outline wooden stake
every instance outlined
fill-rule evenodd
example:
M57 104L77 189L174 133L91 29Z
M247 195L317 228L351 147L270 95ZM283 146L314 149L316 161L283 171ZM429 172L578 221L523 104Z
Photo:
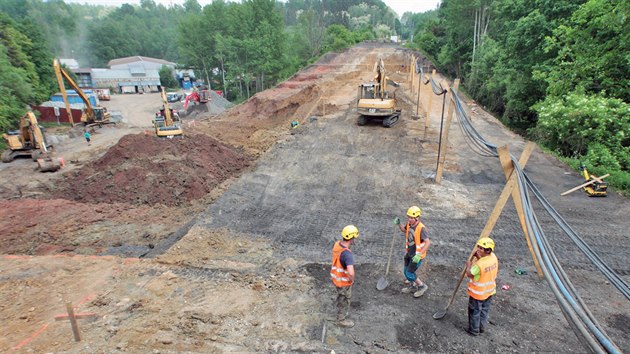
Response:
M454 101L453 96L453 90L457 94L458 88L460 83L460 79L456 79L453 85L453 89L450 92L450 96L448 112L446 124L443 128L440 150L440 159L438 163L435 180L437 183L441 183L442 175L443 171L443 167L446 155L446 149L448 141L448 134L452 120L453 112ZM432 95L428 96L432 98Z
M561 196L564 196L582 188L597 182L602 182L602 179L607 177L611 175L609 174L604 174L606 175L596 178L592 176L592 175L590 176L594 178L591 180L578 186L571 189L565 192L561 193Z
M537 244L531 240L531 236L528 231L526 225L524 211L522 205L522 201L519 189L517 184L515 184L515 188L512 189L512 199L514 203L527 243L529 249L535 266L540 279L545 279L535 254L534 249L535 246L537 249ZM507 181L514 172L514 167L507 146L502 146L498 148L499 158Z
M69 319L70 321L75 341L77 342L81 341L79 329L77 319L90 318L98 317L98 315L94 313L87 313L75 314L71 301L66 303L66 308L68 315L59 315L55 316L55 320L58 321Z

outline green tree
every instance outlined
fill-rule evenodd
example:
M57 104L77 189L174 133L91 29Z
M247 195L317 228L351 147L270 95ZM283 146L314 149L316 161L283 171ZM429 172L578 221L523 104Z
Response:
M597 93L605 91L607 95L630 101L630 55L630 27L628 23L628 15L630 11L630 3L626 1L604 0L590 0L575 11L568 22L560 26L554 31L547 44L546 50L558 53L553 62L554 65L545 70L540 71L541 75L547 82L549 86L548 93L557 96L562 95L578 87L589 93Z
M173 71L169 66L163 65L162 66L159 71L160 83L161 81L162 86L169 88L178 88L179 86L178 82L176 81L174 76Z

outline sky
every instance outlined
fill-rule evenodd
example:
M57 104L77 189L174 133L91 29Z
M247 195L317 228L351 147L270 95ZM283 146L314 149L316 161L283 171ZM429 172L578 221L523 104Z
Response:
M423 12L437 8L437 7L441 0L381 0L396 12L400 18L404 12L408 12L406 11L417 13ZM97 5L119 6L125 3L134 4L139 4L141 0L63 0L67 3L87 3ZM183 4L185 0L153 0L157 3L167 6L171 4ZM197 0L203 6L212 2L211 0Z

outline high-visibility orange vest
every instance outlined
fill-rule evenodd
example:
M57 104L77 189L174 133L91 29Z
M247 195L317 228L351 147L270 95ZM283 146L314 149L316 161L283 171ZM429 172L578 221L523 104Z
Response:
M421 254L421 259L424 259L426 256L426 251L421 251L423 248L425 243L421 241L421 234L422 230L425 226L420 222L419 222L415 229L414 234L414 243L416 246L416 254ZM408 254L408 249L411 244L409 242L409 233L410 227L409 223L406 224L405 241L405 250Z
M496 279L498 271L498 260L495 254L491 253L490 255L481 258L474 263L480 268L480 275L478 280L469 279L468 294L475 299L480 300L485 300L496 293Z
M352 285L352 281L351 280L348 272L343 266L341 262L341 253L346 250L351 252L351 249L340 246L340 241L337 241L334 246L332 250L332 265L330 273L331 279L335 286L340 287L346 287Z

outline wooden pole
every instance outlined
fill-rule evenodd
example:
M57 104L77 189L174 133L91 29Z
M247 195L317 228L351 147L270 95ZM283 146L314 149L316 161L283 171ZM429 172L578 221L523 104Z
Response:
M71 325L75 341L77 342L81 341L78 325L71 302L66 302L66 307L68 315Z
M418 79L418 86L417 103L416 112L416 116L421 117L419 116L419 112L421 101L420 102L422 86L422 78L419 72Z
M439 148L441 153L440 160L439 158L438 163L435 180L437 183L441 183L442 176L443 172L443 167L445 159L446 153L446 149L448 141L448 134L452 120L453 114L453 107L454 105L453 90L457 95L457 91L460 83L460 79L456 79L450 92L450 96L449 105L446 124L443 130L442 134L441 143ZM432 95L429 96L432 97Z
M427 110L427 114L425 118L425 129L428 127L429 123L430 115L432 111L432 100L434 95L432 91L431 87L429 87L429 98ZM435 68L431 73L430 80L432 80L435 76L436 72ZM431 85L431 83L428 84Z
M517 183L512 191L512 199L514 203L527 243L529 249L535 266L540 279L545 279L535 254L534 249L538 245L534 242L532 242L531 236L528 231L526 225L524 211L522 205L522 201L519 189ZM514 171L514 167L507 146L503 146L498 148L499 157L506 179L507 180Z
M505 186L497 201L493 210L485 226L480 235L480 238L485 237L489 237L504 207L516 184L516 175L512 172L509 177ZM535 146L533 142L528 142L519 159L519 163L524 169Z
M582 184L569 190L565 192L561 193L561 196L564 196L582 188L597 182L599 182L601 183L603 178L610 176L610 174L606 174L600 177L596 178L595 178L592 180Z

